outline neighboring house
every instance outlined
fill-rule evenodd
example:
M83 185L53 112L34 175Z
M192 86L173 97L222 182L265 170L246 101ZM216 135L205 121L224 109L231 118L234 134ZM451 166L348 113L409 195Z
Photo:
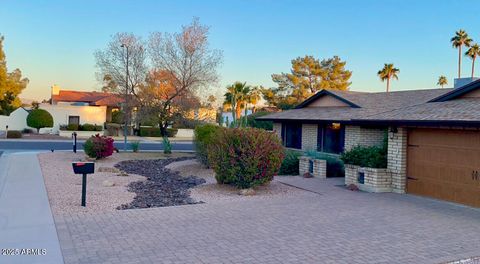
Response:
M261 120L270 120L274 122L274 129L287 148L316 151L338 154L357 145L367 146L382 145L386 132L388 140L388 164L387 173L380 178L372 179L369 191L378 192L386 192L409 193L432 197L480 207L480 79L453 89L414 90L385 93L373 93L346 91L322 90L302 103L294 109L257 118ZM347 179L346 183L358 184L355 179Z
M8 130L18 130L20 131L26 128L33 129L33 128L28 127L27 124L26 119L30 111L22 107L15 109L9 116L0 115L0 131L2 131L6 130L8 125Z
M54 120L53 133L58 133L61 125L67 125L74 124L78 125L87 123L91 124L102 125L106 122L111 122L112 111L117 111L123 101L123 98L114 94L99 92L87 92L79 91L61 90L59 86L56 85L52 86L51 99L50 103L44 103L40 104L40 108L46 110L52 115Z

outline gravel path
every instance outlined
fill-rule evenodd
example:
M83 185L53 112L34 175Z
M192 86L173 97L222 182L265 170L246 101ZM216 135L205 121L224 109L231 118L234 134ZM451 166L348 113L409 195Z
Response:
M141 181L145 180L145 177L133 174L126 176L117 176L119 171L112 167L114 164L124 159L130 157L116 154L108 158L101 160L95 162L95 173L87 176L87 206L82 208L81 203L82 176L73 174L71 162L76 161L83 161L86 155L82 153L62 152L56 152L54 153L43 153L38 155L48 194L50 204L54 214L80 212L114 211L119 205L127 203L133 200L135 194L127 191L127 185L132 182ZM103 186L105 181L111 182L115 186L107 187Z
M175 158L160 160L140 160L124 161L115 165L115 167L128 173L136 173L144 176L148 179L144 181L133 182L128 185L128 190L135 193L136 195L132 202L119 206L118 209L127 209L142 208L159 207L192 204L198 203L190 197L189 189L197 185L205 183L204 179L193 176L182 177L178 172L170 170L164 166L174 162L182 161L192 158L186 157L179 158Z

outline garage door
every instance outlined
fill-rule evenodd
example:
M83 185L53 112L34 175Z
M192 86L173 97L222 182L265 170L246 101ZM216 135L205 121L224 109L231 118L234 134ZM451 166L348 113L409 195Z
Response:
M475 131L432 129L414 129L409 132L408 142L407 165L407 192L409 193L441 199L455 202L477 207L480 207L480 131Z

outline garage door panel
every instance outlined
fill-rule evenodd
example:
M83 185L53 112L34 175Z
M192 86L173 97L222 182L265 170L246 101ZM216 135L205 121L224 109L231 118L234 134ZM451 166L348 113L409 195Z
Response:
M408 142L407 165L407 192L411 193L460 203L480 207L480 131L474 131L429 129L416 129L409 132Z

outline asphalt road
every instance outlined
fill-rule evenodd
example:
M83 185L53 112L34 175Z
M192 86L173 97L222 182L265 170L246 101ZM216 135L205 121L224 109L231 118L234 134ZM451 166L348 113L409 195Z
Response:
M0 140L0 150L55 150L72 150L72 141L44 141L8 140ZM187 141L185 142L171 142L172 150L177 151L192 151L194 147L193 143ZM140 142L140 151L144 150L151 151L159 151L163 150L163 143L145 142ZM124 142L117 142L113 144L120 150L120 151L124 149ZM77 142L77 150L83 150L83 141ZM131 150L130 144L127 144L127 149Z

